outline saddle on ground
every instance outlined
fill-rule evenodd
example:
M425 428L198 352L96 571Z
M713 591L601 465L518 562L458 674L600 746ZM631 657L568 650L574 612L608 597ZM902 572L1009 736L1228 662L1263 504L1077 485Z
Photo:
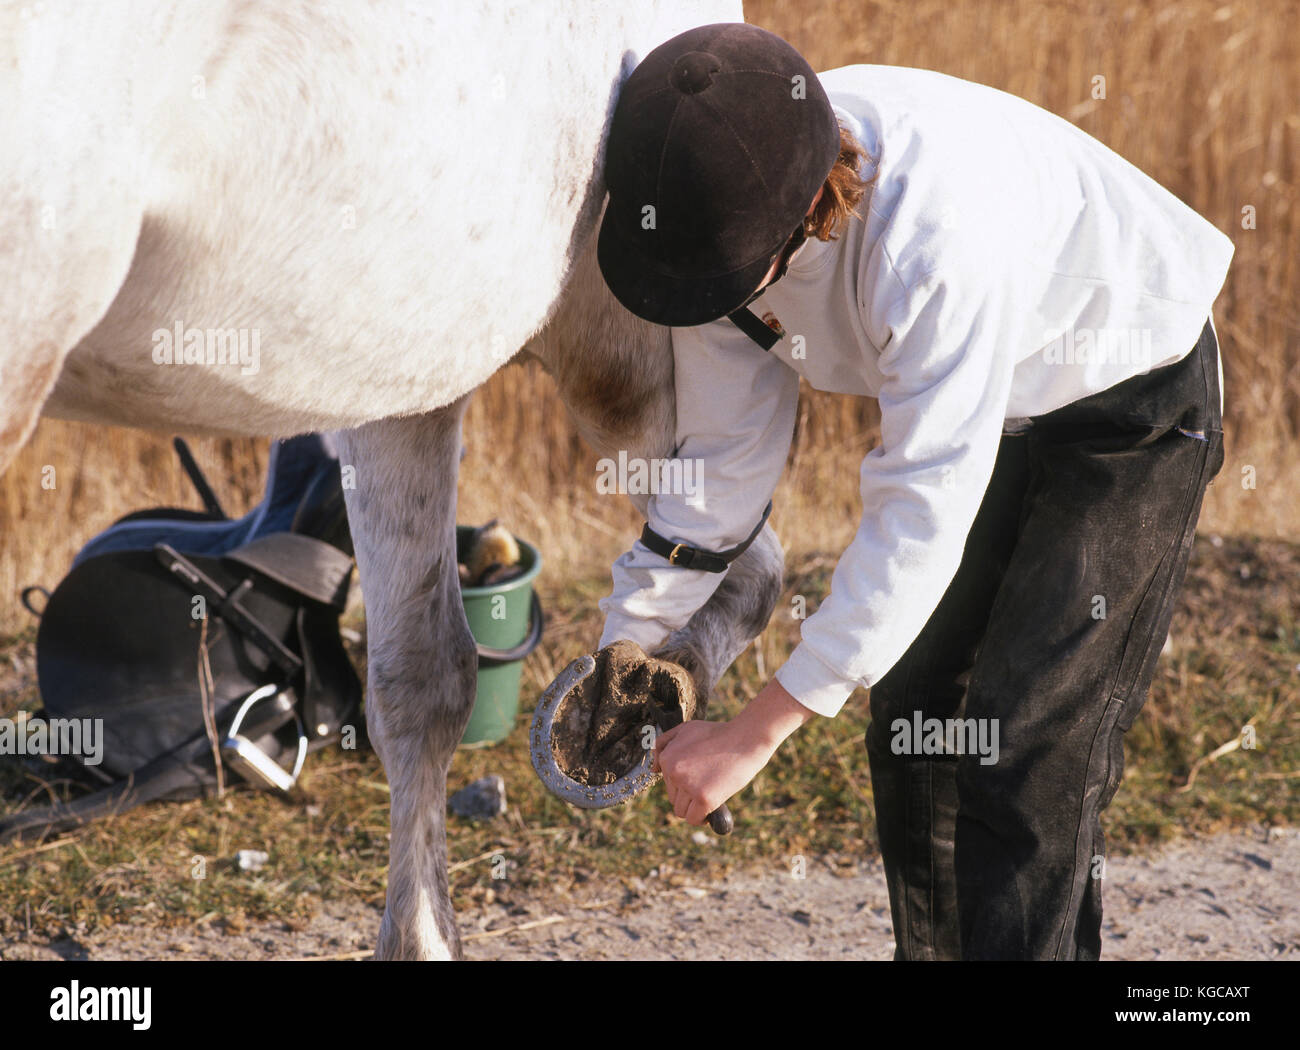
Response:
M86 780L103 786L84 798L24 810L0 821L0 840L61 830L156 799L193 798L213 792L217 785L215 749L226 770L261 788L289 790L308 753L339 739L346 725L363 735L360 712L361 686L339 636L339 617L347 601L353 563L337 455L325 436L310 434L272 443L264 498L247 515L228 518L182 439L175 447L206 508L204 512L166 507L130 513L85 545L53 593L29 586L22 602L41 619L36 642L38 679L43 708L35 719L102 719L102 747L97 764L86 763L86 754L59 759ZM43 610L32 607L33 593L47 594Z

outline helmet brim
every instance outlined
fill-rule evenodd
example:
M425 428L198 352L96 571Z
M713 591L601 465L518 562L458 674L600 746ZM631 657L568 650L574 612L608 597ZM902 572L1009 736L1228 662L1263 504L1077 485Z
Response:
M622 305L636 316L656 324L675 327L690 327L718 320L740 307L760 285L772 265L772 258L766 257L736 271L709 278L683 278L664 274L656 263L641 252L636 241L621 234L607 209L598 235L597 260L607 286Z

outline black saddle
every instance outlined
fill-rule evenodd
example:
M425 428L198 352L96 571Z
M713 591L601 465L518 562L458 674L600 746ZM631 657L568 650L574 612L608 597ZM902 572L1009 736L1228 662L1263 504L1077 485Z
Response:
M264 499L238 520L227 517L182 439L175 439L177 451L206 508L203 512L167 507L128 514L86 544L53 594L32 586L23 591L23 603L41 618L36 647L39 686L50 740L57 739L56 720L102 719L102 752L96 762L84 754L70 757L83 778L104 786L85 798L22 811L0 821L0 842L28 832L63 829L155 799L191 798L211 793L217 785L214 737L224 767L260 787L287 790L293 786L306 754L340 738L346 725L361 736L360 683L342 644L338 624L348 596L353 560L336 453L324 436L311 434L272 443ZM46 592L43 610L32 608L31 596Z

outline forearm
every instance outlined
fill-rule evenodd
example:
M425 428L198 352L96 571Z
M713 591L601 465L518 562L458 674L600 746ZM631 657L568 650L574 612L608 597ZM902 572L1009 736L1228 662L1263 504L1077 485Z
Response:
M733 724L758 744L774 752L785 739L806 723L818 717L817 713L802 706L774 677L741 712L732 719Z

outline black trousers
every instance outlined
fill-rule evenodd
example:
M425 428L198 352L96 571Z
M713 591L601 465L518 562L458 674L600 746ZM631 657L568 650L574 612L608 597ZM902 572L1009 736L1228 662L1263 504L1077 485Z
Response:
M990 483L966 544L960 567L934 613L902 659L870 690L871 722L865 737L899 959L1098 959L1105 846L1099 818L1115 794L1123 770L1123 740L1145 699L1185 573L1205 488L1224 463L1215 337L1208 322L1193 352L1176 362L1034 419L1026 433L1003 436ZM996 720L997 754L925 754L898 744L897 719L914 722L920 718Z

